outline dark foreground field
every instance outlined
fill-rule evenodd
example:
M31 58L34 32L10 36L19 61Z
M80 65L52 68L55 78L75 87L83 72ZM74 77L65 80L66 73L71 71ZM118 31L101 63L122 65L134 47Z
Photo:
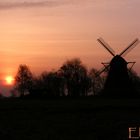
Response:
M22 99L2 100L0 102L0 140L6 140L4 139L15 140L128 140L128 128L134 126L140 126L140 99L95 99L93 98L91 99L70 99L48 100L20 100Z

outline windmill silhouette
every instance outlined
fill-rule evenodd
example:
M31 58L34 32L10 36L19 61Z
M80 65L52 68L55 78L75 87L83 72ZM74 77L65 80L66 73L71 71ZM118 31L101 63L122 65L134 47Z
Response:
M114 50L101 38L97 39L97 40L113 57L111 61L107 63L101 63L105 66L96 74L99 75L106 71L106 70L108 71L108 75L104 86L104 91L103 89L104 94L111 96L119 96L117 95L123 96L124 94L124 96L132 94L134 91L129 77L127 65L131 63L133 65L129 68L131 69L135 63L136 62L127 62L123 57L135 47L139 42L139 41L140 40L136 39L128 46L119 54L116 55Z

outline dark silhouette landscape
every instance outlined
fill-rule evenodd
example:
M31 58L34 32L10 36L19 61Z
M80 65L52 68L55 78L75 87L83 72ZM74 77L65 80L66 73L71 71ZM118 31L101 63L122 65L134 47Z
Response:
M116 55L111 47L101 38L97 39L103 46L113 57L111 61L107 63L103 63L104 67L100 72L94 68L87 70L86 66L82 62L79 58L68 60L57 70L49 71L51 72L43 71L39 76L35 76L27 65L23 64L19 65L17 73L15 77L15 83L14 87L11 92L11 97L24 98L52 98L65 97L69 98L70 97L85 97L89 96L108 97L114 97L125 98L132 97L136 98L140 96L140 77L133 71L132 67L128 68L128 63L136 63L134 62L128 62L122 57L125 55L140 42L137 38L118 55ZM104 73L104 75L100 75Z
M48 0L0 0L0 140L135 140L140 139L140 48L139 44L140 28L140 0Z
M132 70L127 69L127 65L126 61L122 58L118 56L115 56L112 60L110 64L110 68L107 66L109 70L105 72L107 74L105 75L99 75L97 70L93 68L92 69L88 71L86 67L82 64L81 60L77 58L70 60L66 61L60 68L60 69L56 71L44 72L38 76L34 76L30 69L27 65L20 65L18 69L17 75L15 77L15 83L13 88L11 91L11 96L8 98L29 98L33 99L52 98L64 98L62 97L69 98L78 98L83 97L81 98L92 97L106 97L117 98L115 97L122 98L127 98L132 97L136 98L140 96L140 77L131 69Z
M111 80L115 81L115 77L114 73L120 76L117 70L111 70L115 67L110 67L109 73L105 75L99 75L97 70L91 69L89 72L79 59L73 59L65 62L58 71L44 72L39 76L35 77L28 66L23 64L19 66L17 74L15 78L15 86L12 92L12 96L9 98L1 98L0 103L0 139L23 140L72 140L70 139L79 140L92 140L90 139L99 140L124 140L129 139L129 128L139 127L140 123L140 111L139 113L140 105L140 79L134 71L129 71L123 63L125 61L117 55L111 60L120 59L119 61L124 67L118 70L122 70L121 74L125 74L129 80L127 84L121 81L124 86L118 84L120 87L119 91L116 91L116 87L111 86L112 82L108 85L109 76L111 76ZM128 88L132 87L134 88L131 94L129 92L124 94L124 90L123 87L129 83L130 84ZM111 91L108 95L106 88L109 90L110 86L112 87ZM117 81L118 83L121 78L118 78ZM131 134L134 136L138 133ZM114 65L112 61L110 65Z
M120 55L115 55L112 51L113 58L100 72L94 68L88 70L79 58L68 60L57 70L42 72L39 76L35 76L26 64L20 64L15 79L15 83L9 98L5 98L1 95L0 106L0 139L21 140L72 140L86 140L107 140L124 140L132 138L136 136L139 138L139 134L137 132L130 131L130 128L139 128L140 124L140 111L139 113L140 105L140 78L133 70L128 68L127 65L128 64L122 56L133 44L132 42ZM110 48L102 41L101 43L111 52Z

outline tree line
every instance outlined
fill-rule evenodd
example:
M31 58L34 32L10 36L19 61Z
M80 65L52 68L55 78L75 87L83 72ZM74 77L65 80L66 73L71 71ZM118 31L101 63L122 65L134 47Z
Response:
M33 75L33 74L28 66L23 64L19 65L18 71L15 77L15 83L14 88L12 91L12 96L16 96L15 95L15 93L19 93L17 95L20 97L31 97L35 98L50 97L55 97L66 96L75 97L86 96L93 95L91 96L100 95L101 91L103 88L106 77L104 76L97 75L97 70L93 68L88 71L79 58L75 58L65 62L57 71L53 71L47 72L48 71L43 72L38 76ZM136 89L139 90L140 84L140 79L137 75L137 74L131 71L132 72L129 72L134 85L138 88Z

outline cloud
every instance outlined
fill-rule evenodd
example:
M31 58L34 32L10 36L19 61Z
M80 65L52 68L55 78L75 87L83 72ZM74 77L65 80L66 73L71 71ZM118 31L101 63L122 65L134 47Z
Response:
M29 0L31 1L25 1L21 2L17 1L18 2L14 1L16 2L7 2L9 1L5 2L0 2L0 10L12 9L19 8L24 8L37 7L41 7L46 6L50 7L57 6L61 4L61 5L65 2L53 1L54 0L48 1L50 0L46 1L35 1Z
M51 7L58 6L60 5L71 4L73 5L85 2L84 0L23 0L25 1L13 0L14 1L6 0L4 1L0 0L0 10L13 9L19 8L23 8L38 7L46 7L44 6ZM91 1L93 0L86 0L86 2Z

